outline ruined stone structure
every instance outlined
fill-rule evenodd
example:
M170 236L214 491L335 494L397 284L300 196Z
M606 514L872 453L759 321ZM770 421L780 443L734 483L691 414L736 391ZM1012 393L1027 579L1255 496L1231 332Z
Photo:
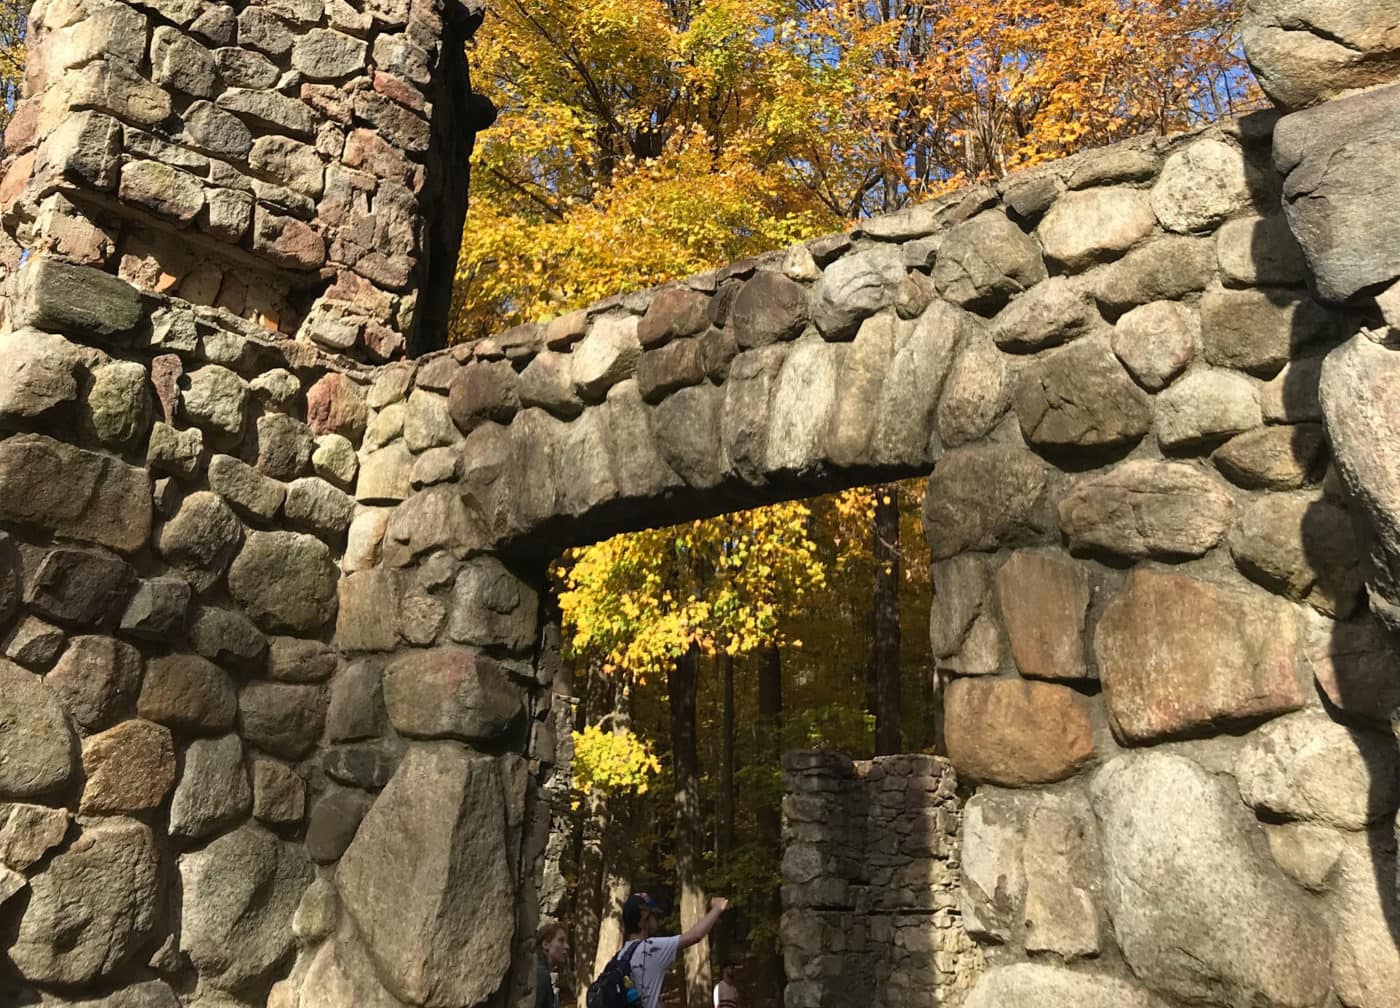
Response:
M946 672L949 752L960 782L978 789L963 813L961 914L989 966L964 1003L975 1008L1031 1004L1392 1008L1400 980L1392 824L1400 781L1388 719L1400 700L1393 630L1400 628L1400 357L1393 348L1400 256L1395 4L1255 0L1245 33L1262 81L1289 112L1083 155L770 256L447 351L377 363L437 343L459 212L461 161L475 116L458 45L480 11L430 0L276 0L232 6L75 0L36 5L32 80L9 139L3 198L11 249L0 412L0 999L29 1004L434 1008L529 1003L536 877L550 819L539 789L555 749L550 713L558 643L543 566L560 548L617 531L932 470L925 512L937 597L930 632Z
M833 1008L861 1004L885 1008L929 1008L960 1003L981 971L981 956L961 923L959 893L959 836L961 820L954 772L948 761L928 756L894 756L856 763L834 753L800 752L784 756L783 913L781 933L788 984L785 1001L796 1008Z

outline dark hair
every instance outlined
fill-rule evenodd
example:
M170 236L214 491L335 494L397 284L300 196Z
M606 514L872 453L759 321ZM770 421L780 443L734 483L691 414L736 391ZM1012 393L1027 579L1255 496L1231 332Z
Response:
M553 940L559 933L566 933L566 928L560 922L551 922L543 925L536 931L535 942L537 950L543 950L544 946Z

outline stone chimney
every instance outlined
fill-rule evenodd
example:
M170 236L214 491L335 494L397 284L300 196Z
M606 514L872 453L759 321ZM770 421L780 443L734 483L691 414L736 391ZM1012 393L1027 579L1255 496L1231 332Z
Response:
M226 310L275 332L363 361L383 361L444 345L452 280L466 205L467 161L475 131L493 118L489 103L471 94L464 46L482 19L483 0L259 0L231 5L200 0L36 0L31 16L25 94L6 133L6 160L0 200L11 268L37 255L105 269L141 288Z

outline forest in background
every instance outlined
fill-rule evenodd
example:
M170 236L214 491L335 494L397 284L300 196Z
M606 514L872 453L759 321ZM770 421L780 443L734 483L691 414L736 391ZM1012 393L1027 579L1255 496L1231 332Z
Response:
M496 0L470 52L474 85L501 109L496 127L479 137L471 173L470 213L454 294L454 340L468 340L847 227L854 221L1041 162L1144 133L1166 134L1239 114L1260 103L1234 34L1240 0ZM575 952L574 991L580 993L621 940L617 908L634 885L675 896L672 923L681 929L701 915L707 893L728 895L737 905L713 940L690 953L674 1003L708 1006L711 961L742 958L749 1005L781 1003L781 961L777 958L781 751L826 746L856 756L940 748L939 677L928 650L928 555L917 516L923 481L914 480L619 537L566 555L555 569L578 696L570 924Z

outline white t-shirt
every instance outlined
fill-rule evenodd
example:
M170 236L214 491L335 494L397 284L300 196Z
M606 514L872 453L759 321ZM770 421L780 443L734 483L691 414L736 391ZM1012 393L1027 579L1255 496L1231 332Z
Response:
M640 1008L658 1008L666 972L675 959L680 949L678 936L645 939L637 943L630 956L631 976L640 994Z

